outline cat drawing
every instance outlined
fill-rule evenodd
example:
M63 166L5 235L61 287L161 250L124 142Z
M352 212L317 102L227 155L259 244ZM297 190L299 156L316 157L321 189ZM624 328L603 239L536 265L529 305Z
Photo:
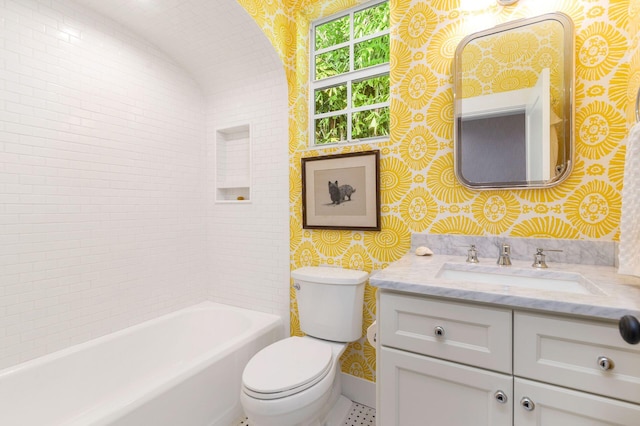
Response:
M345 185L339 186L338 181L333 182L329 181L328 184L328 188L332 204L339 205L343 201L347 201L345 200L351 201L351 195L357 191L350 185Z

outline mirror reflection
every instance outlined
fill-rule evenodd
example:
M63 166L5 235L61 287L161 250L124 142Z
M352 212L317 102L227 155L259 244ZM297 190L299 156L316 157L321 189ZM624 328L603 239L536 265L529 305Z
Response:
M567 178L571 168L572 148L573 39L573 25L569 17L561 13L554 13L501 25L469 36L462 40L456 51L454 75L454 113L456 122L454 132L454 158L456 175L463 185L475 189L549 187Z

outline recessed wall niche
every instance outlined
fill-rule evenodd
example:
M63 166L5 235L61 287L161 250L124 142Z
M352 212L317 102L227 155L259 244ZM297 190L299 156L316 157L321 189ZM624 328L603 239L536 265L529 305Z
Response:
M250 124L219 129L216 130L216 202L242 203L251 202L251 145Z

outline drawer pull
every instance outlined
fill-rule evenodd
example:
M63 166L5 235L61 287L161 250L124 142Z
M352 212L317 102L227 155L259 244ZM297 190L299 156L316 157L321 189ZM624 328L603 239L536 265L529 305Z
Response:
M434 328L434 332L435 336L439 337L443 337L445 335L445 331L443 327L441 326L437 326Z
M600 368L604 371L611 370L615 367L613 361L606 357L602 356L600 356L597 361Z
M527 411L531 411L534 410L535 406L535 405L532 400L527 397L523 397L520 401L521 406Z
M503 392L504 391L499 390L494 394L495 399L500 403L503 404L507 403L508 399L507 395Z

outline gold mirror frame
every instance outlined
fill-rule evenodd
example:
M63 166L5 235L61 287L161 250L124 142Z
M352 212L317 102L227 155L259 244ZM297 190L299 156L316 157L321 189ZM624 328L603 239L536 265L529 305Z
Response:
M457 178L466 188L483 190L496 189L548 188L558 184L568 178L573 165L574 141L574 72L575 68L574 49L574 25L569 16L559 12L510 22L469 35L460 42L456 50L453 69L454 85L454 169ZM475 64L479 52L491 49L483 46L501 45L508 49L505 37L513 33L531 38L528 33L550 31L547 26L560 24L562 32L556 41L550 34L533 50L524 50L523 46L536 46L535 40L513 43L518 48L511 51L514 57L538 58L534 68L524 69L525 60L500 63L504 72L509 69L537 76L534 83L530 77L527 84L508 82L507 78L501 79L497 92L510 94L493 93L492 81L486 80L485 85L465 86L463 82L472 73L477 71L470 63ZM517 102L521 92L532 91L536 83L543 84L546 80L548 89L540 89L538 93L546 93L549 97L547 103L549 112L536 114L548 117L546 125L534 126L528 111L518 110L517 125L504 125L505 117L511 114L508 107L493 107L502 103ZM539 149L542 154L530 155L524 153L524 160L512 153L517 164L526 164L525 171L517 172L518 166L512 166L513 172L505 172L505 180L498 176L510 161L498 157L515 145L520 153L532 149L534 139L550 146ZM495 135L488 132L489 127L504 134L510 126L522 130L524 134L513 133L516 137ZM486 62L479 62L480 73L498 63L484 53ZM481 177L478 182L468 177L486 172L476 170L494 170L486 174L497 176ZM469 137L476 137L475 129L481 129L476 133L484 133L475 145L471 144ZM487 159L492 150L499 153L493 165ZM543 136L529 137L537 127L543 128ZM515 178L508 173L521 175L525 173L525 179ZM555 54L563 55L557 64L553 60ZM545 163L537 172L536 161ZM510 85L518 90L507 91ZM466 147L463 134L468 135ZM505 54L500 58L510 58L509 54ZM559 46L550 48L554 41ZM468 112L463 115L463 102L465 98L464 110ZM538 70L544 64L546 71ZM558 155L554 159L554 146ZM522 139L516 143L511 139ZM519 77L514 80L528 80ZM491 109L482 105L492 105ZM529 160L538 156L539 160Z

